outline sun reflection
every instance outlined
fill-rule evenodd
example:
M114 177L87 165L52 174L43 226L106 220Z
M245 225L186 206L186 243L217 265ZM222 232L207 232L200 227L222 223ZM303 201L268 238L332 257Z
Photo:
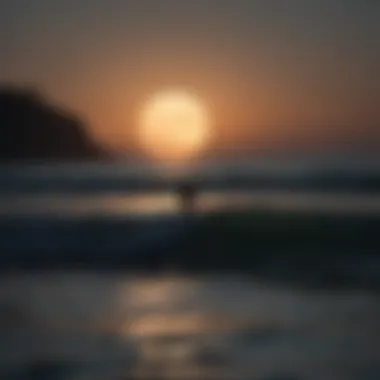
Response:
M183 300L188 298L190 294L196 291L196 285L190 281L181 281L177 279L169 280L164 280L157 278L159 279L145 280L141 282L137 281L133 284L130 284L125 290L130 304L134 307L168 307L168 305L178 305L178 303L182 303Z
M156 315L150 315L136 319L133 324L126 325L127 333L135 337L173 336L184 335L189 335L196 334L203 330L205 326L204 319L200 314L171 315L165 314L158 314Z

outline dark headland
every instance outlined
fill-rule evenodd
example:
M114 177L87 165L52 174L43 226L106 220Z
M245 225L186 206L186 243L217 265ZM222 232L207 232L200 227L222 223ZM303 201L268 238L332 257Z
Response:
M0 89L0 161L5 163L29 160L36 161L85 160L97 160L105 158L107 154L87 134L85 124L76 117L66 111L55 106L49 102L37 91L33 89L2 85Z

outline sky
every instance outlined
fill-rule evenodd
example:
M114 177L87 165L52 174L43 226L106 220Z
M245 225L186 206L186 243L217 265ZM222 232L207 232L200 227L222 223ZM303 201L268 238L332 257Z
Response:
M0 4L0 82L35 85L50 99L75 112L86 121L91 135L108 146L127 150L132 148L136 115L143 102L157 90L173 86L196 91L208 106L215 125L213 150L258 151L262 150L307 151L380 151L380 2L376 0L87 0L2 0Z

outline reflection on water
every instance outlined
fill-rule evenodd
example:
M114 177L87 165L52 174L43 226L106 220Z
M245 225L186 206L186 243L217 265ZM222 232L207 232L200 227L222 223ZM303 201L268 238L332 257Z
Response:
M182 379L186 378L237 379L278 379L347 380L380 378L379 322L380 316L379 296L361 291L319 292L271 286L235 278L181 278L177 277L137 278L109 275L66 273L66 274L16 275L1 279L0 286L0 360L1 378L8 378L13 374L48 363L57 363L66 368L66 372L55 367L65 379Z
M77 216L92 215L141 215L172 214L178 212L178 200L176 195L169 192L152 193L85 195L41 195L1 196L0 201L0 215L21 215L30 214L35 215L44 214ZM199 194L197 201L197 208L199 212L204 212L225 209L243 208L249 206L266 209L303 211L352 212L358 213L363 212L380 213L380 195L374 195L319 194L304 192L277 192L263 191L249 192L235 191L221 192L207 192Z

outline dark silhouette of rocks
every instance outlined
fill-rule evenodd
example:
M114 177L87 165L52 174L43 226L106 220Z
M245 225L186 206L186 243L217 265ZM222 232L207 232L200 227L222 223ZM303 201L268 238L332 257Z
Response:
M105 153L86 134L84 124L75 117L49 103L36 90L15 87L3 86L0 89L0 161L5 162L24 160L64 160L99 159L105 157Z

